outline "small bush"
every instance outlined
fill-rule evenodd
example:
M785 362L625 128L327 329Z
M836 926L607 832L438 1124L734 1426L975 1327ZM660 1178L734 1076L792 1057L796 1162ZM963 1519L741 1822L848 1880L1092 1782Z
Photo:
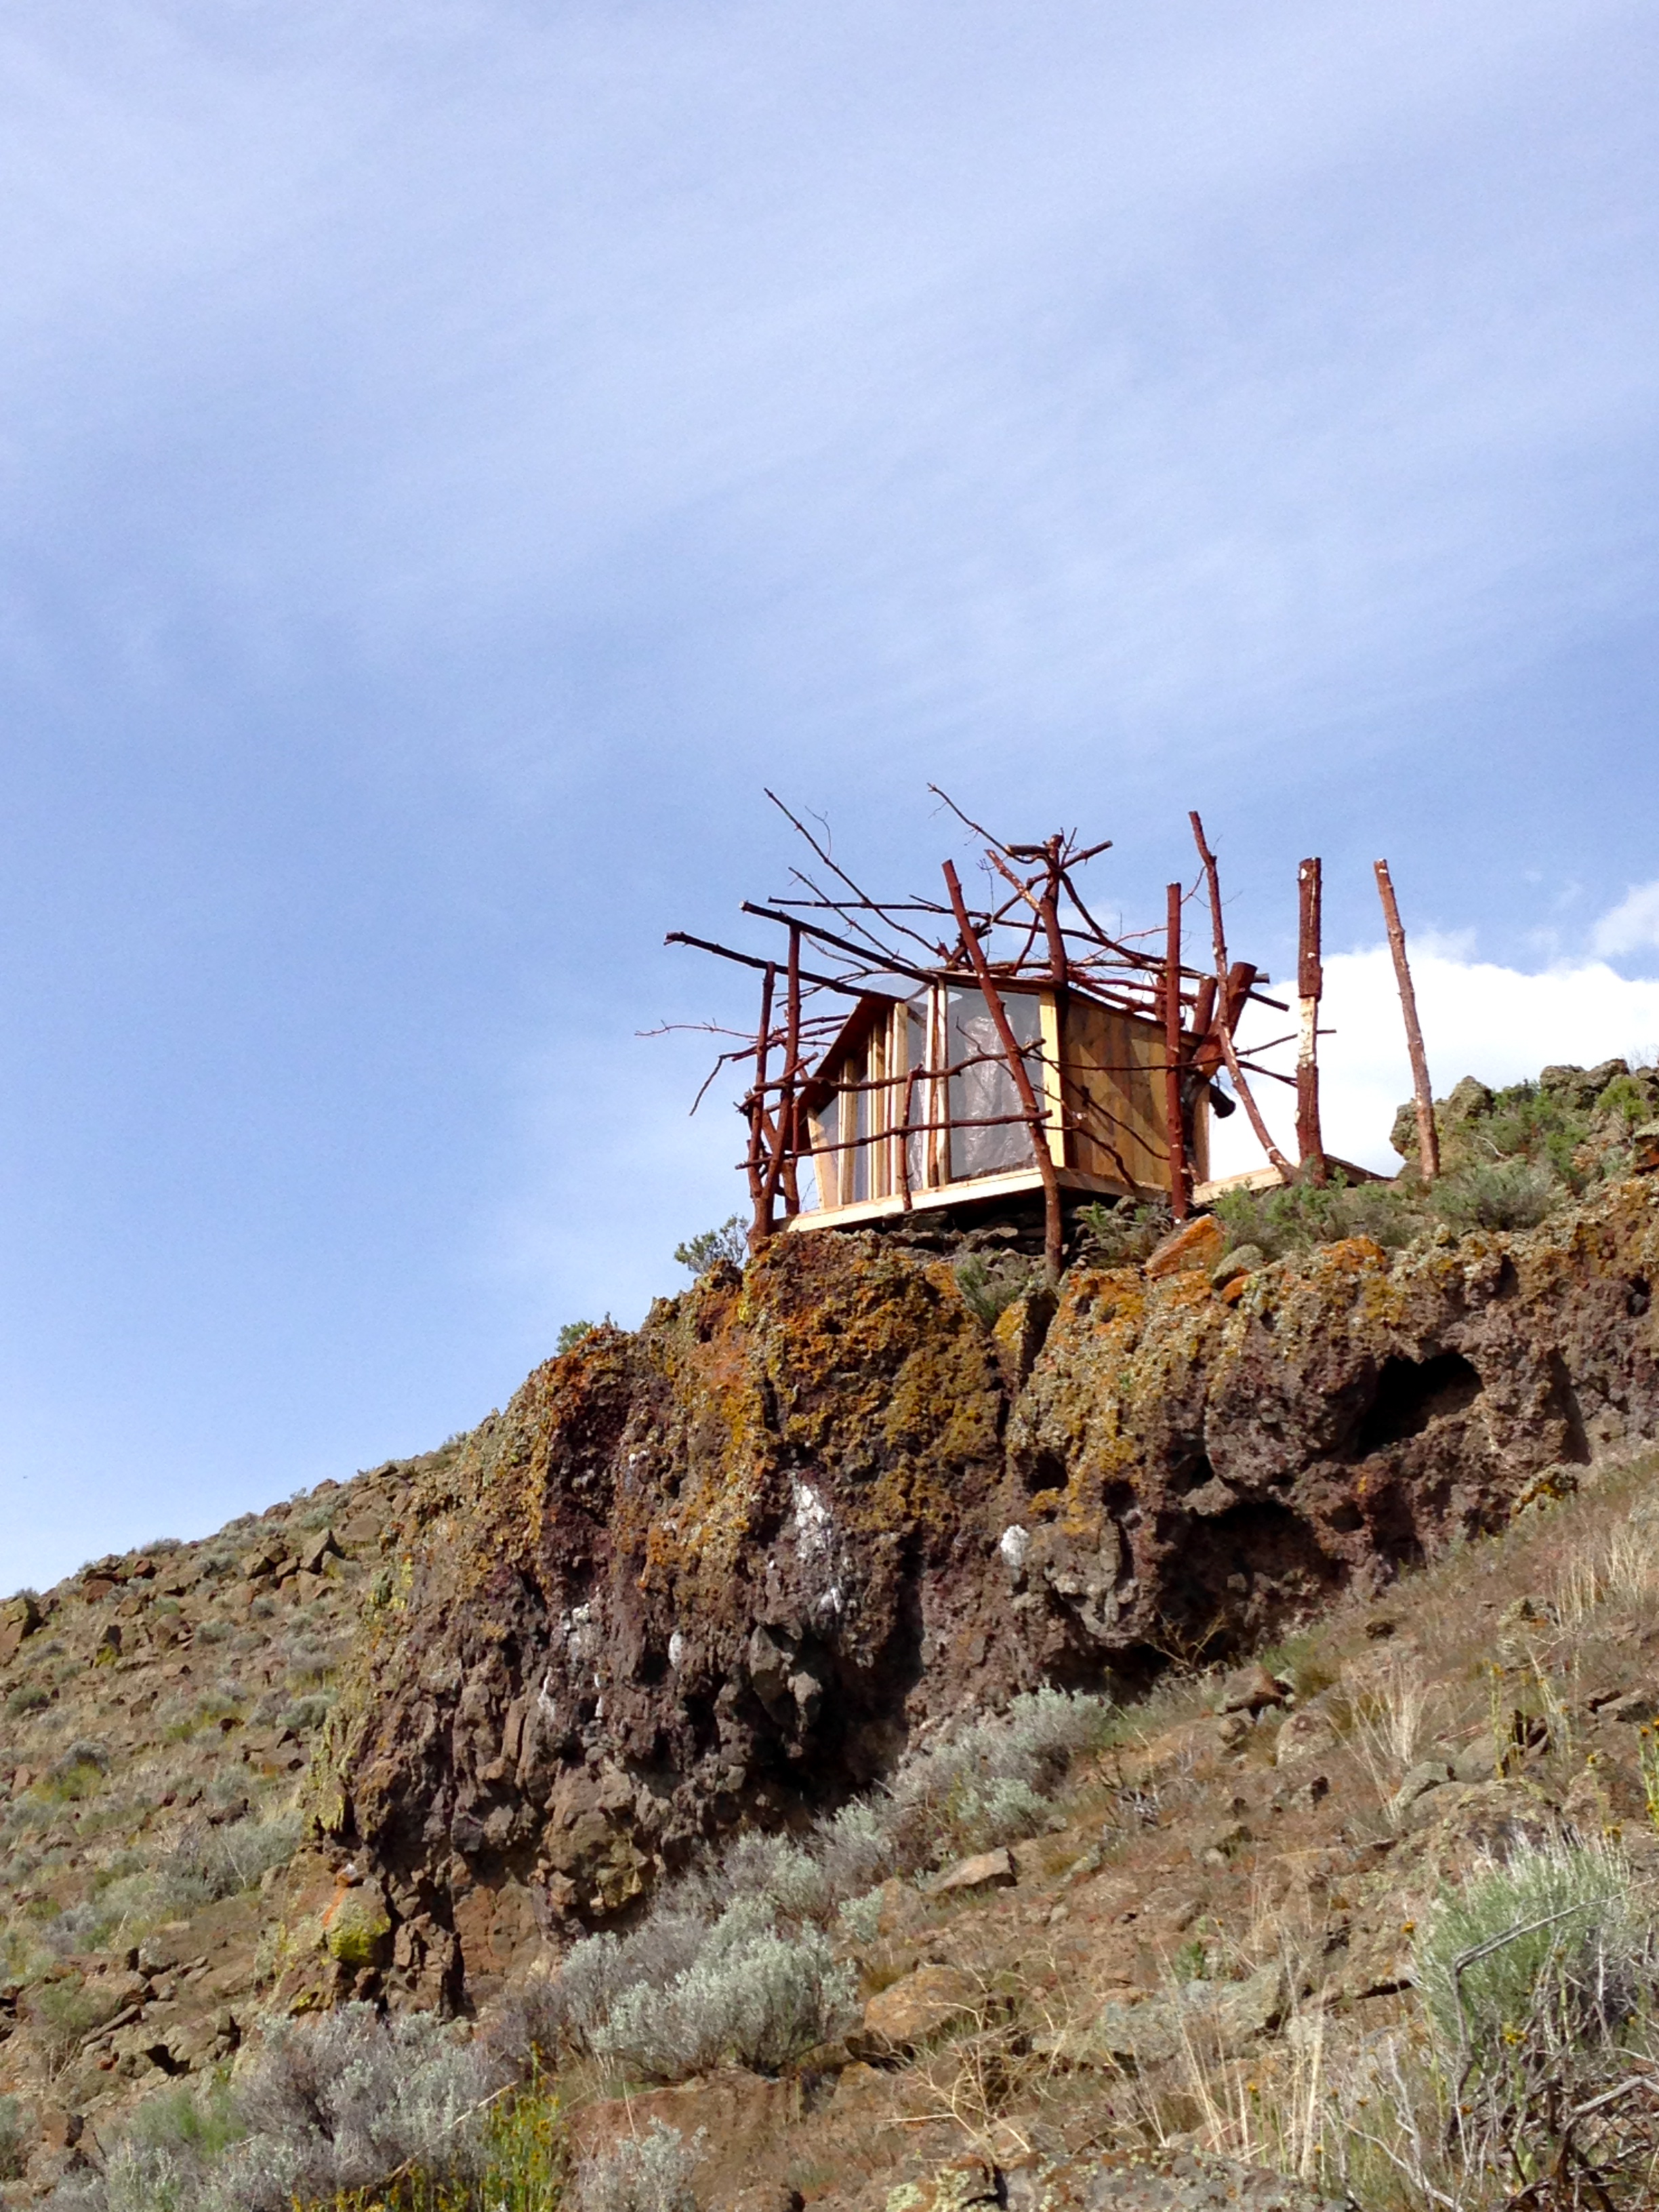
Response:
M504 2076L500 2062L482 2042L464 2044L429 2015L401 2015L382 2021L368 2005L353 2004L319 2019L276 2021L228 2088L150 2100L107 2157L104 2174L73 2179L52 2200L66 2212L289 2212L293 2204L375 2189L406 2166L438 2186L468 2185L489 2170L493 2137L483 2108Z
M850 1969L835 1962L828 1941L814 1928L787 1936L777 1932L769 1906L758 1898L735 1900L708 1932L694 1960L665 1986L641 1980L621 1992L610 2004L608 2019L589 2039L595 2051L668 2081L733 2062L755 2070L774 2074L804 2051L836 2037L856 2016L857 1984Z
M884 1900L884 1887L878 1886L843 1903L836 1917L836 1929L844 1941L858 1945L866 1945L874 1942L878 1936Z
M556 1340L556 1356L563 1356L596 1332L599 1325L590 1320L575 1320L561 1326Z
M43 1686L33 1684L21 1684L13 1689L7 1697L4 1711L9 1718L18 1718L44 1710L51 1704L50 1695Z
M1226 1232L1230 1249L1254 1244L1272 1261L1351 1237L1366 1236L1387 1249L1403 1246L1427 1224L1413 1192L1391 1183L1349 1184L1338 1171L1324 1187L1302 1182L1256 1193L1241 1189L1221 1194L1213 1212Z
M1568 1188L1550 1167L1520 1158L1470 1166L1443 1178L1432 1187L1429 1200L1435 1213L1449 1226L1457 1229L1522 1230L1535 1226L1570 1195Z
M333 1694L329 1692L314 1692L297 1699L283 1711L278 1717L278 1727L304 1735L319 1728L333 1707L335 1701Z
M290 1860L305 1834L305 1816L292 1808L262 1820L246 1819L186 1832L166 1863L165 1871L182 1884L198 1884L204 1901L224 1898L255 1887L267 1871Z
M1416 1978L1436 2028L1452 2049L1473 2048L1477 2063L1500 2063L1507 2039L1543 2013L1552 2028L1571 2041L1604 2040L1637 2012L1654 1978L1654 1932L1632 1909L1630 1867L1609 1845L1586 1843L1523 1848L1443 1896L1416 1948Z
M953 1854L981 1850L1035 1832L1047 1815L1048 1800L1074 1757L1112 1741L1116 1710L1105 1699L1048 1689L1016 1698L1005 1717L987 1718L942 1737L902 1763L889 1790L885 1812L896 1863L912 1869Z
M748 1227L740 1215L732 1215L717 1227L701 1232L676 1246L672 1255L676 1262L686 1267L695 1276L700 1278L720 1261L741 1268L746 1261L748 1248Z
M1079 1207L1078 1218L1083 1231L1083 1259L1092 1265L1108 1266L1133 1264L1145 1260L1175 1224L1167 1202L1144 1203L1126 1197L1112 1201L1100 1201Z
M897 1855L896 1841L882 1802L862 1799L851 1801L818 1826L816 1836L817 1857L833 1896L854 1897L866 1891L894 1871Z
M703 2134L702 2130L689 2145L679 2132L657 2118L645 2134L623 2138L580 2162L576 2172L574 2194L579 2212L696 2212L696 2199L690 2184Z
M1041 1281L1041 1272L1029 1261L1011 1255L991 1257L974 1253L957 1261L954 1273L965 1305L983 1325L993 1326L1003 1312L1018 1298L1028 1294Z
M14 2097L0 2095L0 2182L21 2179L27 2160L28 2148L21 2106Z
M56 2074L72 2058L82 2041L96 2027L106 2014L99 1999L88 1990L78 1978L72 1978L44 1984L32 1999L32 2007L40 2034L49 2073Z

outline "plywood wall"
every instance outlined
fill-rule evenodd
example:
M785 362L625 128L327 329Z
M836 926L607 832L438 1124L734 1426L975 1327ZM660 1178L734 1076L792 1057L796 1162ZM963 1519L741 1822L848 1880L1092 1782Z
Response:
M1109 1177L1139 1190L1167 1192L1170 1187L1164 1035L1158 1026L1074 996L1064 1006L1062 1024L1062 1088L1066 1103L1068 1164L1086 1173ZM1194 1177L1201 1181L1207 1174L1207 1107L1201 1100L1195 1115Z

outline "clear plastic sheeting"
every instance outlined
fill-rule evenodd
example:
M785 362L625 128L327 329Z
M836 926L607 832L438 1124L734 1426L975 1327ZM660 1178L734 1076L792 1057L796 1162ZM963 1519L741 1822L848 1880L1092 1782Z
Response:
M947 1064L956 1071L949 1078L950 1179L957 1182L1030 1166L1033 1147L1029 1125L1021 1118L1022 1105L1012 1074L1005 1059L996 1023L981 991L952 986L947 988L946 1039ZM1041 1066L1041 1005L1036 994L1009 992L1003 996L1003 1008L1039 1099L1044 1091Z
M908 1114L902 1102L899 1114L906 1120L906 1171L912 1191L927 1188L929 1182L930 1133L926 1126L933 1117L934 1085L925 1074L929 1066L930 997L925 994L911 999L905 1008L906 1069L925 1072L907 1085Z

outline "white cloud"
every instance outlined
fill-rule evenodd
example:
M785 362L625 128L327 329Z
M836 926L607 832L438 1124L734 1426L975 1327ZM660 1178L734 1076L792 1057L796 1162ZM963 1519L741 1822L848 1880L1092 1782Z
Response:
M1594 951L1607 957L1659 945L1659 879L1632 888L1622 901L1599 919L1593 930L1591 940Z
M1659 979L1626 979L1599 959L1533 974L1413 946L1413 972L1434 1091L1441 1097L1466 1073L1496 1085L1524 1079L1553 1061L1590 1065L1615 1055L1650 1063L1659 1059ZM1334 1032L1322 1042L1322 1115L1327 1149L1361 1164L1392 1173L1401 1164L1388 1142L1396 1107L1412 1095L1410 1073L1392 963L1385 945L1328 957L1325 963L1324 1022ZM1220 1175L1260 1165L1261 1158L1242 1111L1224 1124L1213 1124L1212 1171ZM1291 1093L1268 1081L1257 1086L1258 1098L1280 1145L1293 1153ZM1283 1049L1267 1058L1289 1070L1289 1052Z

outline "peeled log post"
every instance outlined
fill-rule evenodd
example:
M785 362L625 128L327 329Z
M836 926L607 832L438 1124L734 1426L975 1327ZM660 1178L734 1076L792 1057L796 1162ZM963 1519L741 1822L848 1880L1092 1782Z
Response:
M1233 1085L1269 1161L1286 1183L1292 1177L1290 1164L1274 1143L1238 1062L1232 1032L1231 975L1228 965L1217 861L1206 840L1200 817L1196 811L1189 811L1189 820L1206 876L1211 913L1215 966L1220 995L1215 1036Z
M1069 985L1069 965L1059 917L1058 902L1061 869L1061 839L1058 836L1048 840L1045 848L1048 870L1047 887L1038 904L1048 946L1052 981L1057 993L1064 993Z
M1321 1186L1328 1180L1320 1122L1317 1042L1319 1007L1322 992L1321 945L1322 863L1317 857L1304 860L1298 870L1298 1048L1297 1066L1297 1130L1300 1170L1304 1181Z
M774 1150L764 1176L762 1218L763 1237L769 1237L774 1231L773 1211L785 1167L792 1152L799 1058L800 989L800 929L792 925L789 938L784 1069L775 1119Z
M997 1030L1001 1048L1030 1128L1035 1163L1042 1180L1045 1206L1045 1272L1050 1289L1058 1285L1063 1257L1063 1218L1059 1183L1048 1144L1046 1115L1039 1108L1024 1062L977 935L972 928L954 865L946 860L942 869L962 940Z
M1412 1067L1419 1137L1420 1172L1425 1183L1439 1175L1439 1152L1431 1083L1407 957L1404 932L1387 861L1379 858L1374 865L1400 994Z
M1182 890L1179 882L1167 886L1166 948L1163 993L1165 1038L1165 1088L1171 1211L1176 1222L1185 1220L1188 1208L1188 1174L1182 1094L1182 1045L1181 945Z
M756 1048L757 1078L746 1105L750 1137L746 1166L754 1213L748 1240L750 1253L757 1252L773 1231L763 1165L765 1107L772 1011L776 977L775 963L767 963L763 974L761 1014Z

